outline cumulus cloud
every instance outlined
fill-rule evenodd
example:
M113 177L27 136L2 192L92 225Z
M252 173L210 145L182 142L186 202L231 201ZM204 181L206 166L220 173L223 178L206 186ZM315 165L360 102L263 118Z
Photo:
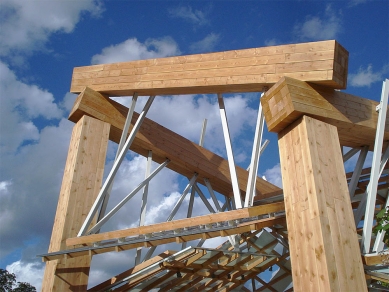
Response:
M265 175L266 180L275 185L281 188L282 188L282 178L281 174L280 163L277 164L271 168L266 170L263 175L264 177Z
M197 42L192 43L190 46L190 51L196 53L206 52L210 52L214 50L220 39L220 34L211 33L201 40Z
M119 62L154 58L158 58L170 56L179 55L180 52L176 43L172 38L168 37L157 39L147 39L144 44L140 42L135 38L131 38L121 43L107 47L102 50L101 54L97 54L92 57L91 64L101 64Z
M39 290L40 292L43 278L44 267L42 264L34 263L25 263L21 261L17 261L9 265L7 265L6 270L16 275L16 280L19 282L25 282L30 284L35 287L38 292Z
M336 38L342 29L342 25L341 14L334 11L329 3L326 8L323 16L316 16L308 15L303 23L297 23L294 27L294 34L299 40L304 41L308 41L325 40L332 39Z
M389 70L389 64L385 65L381 70L375 72L373 71L373 67L370 63L366 68L361 67L359 68L357 73L353 74L349 74L349 83L351 86L358 87L369 87L374 83L378 81L382 81L385 79L384 74L386 74Z
M54 102L54 98L52 94L46 90L42 89L37 86L24 83L18 80L13 71L10 70L6 64L0 62L0 101L1 105L0 110L0 130L2 138L0 144L0 153L16 152L22 143L26 141L37 141L39 138L39 130L32 120L39 117L48 120L61 118L63 113Z
M204 12L200 10L195 9L191 9L193 8L189 6L180 6L178 7L172 8L168 10L170 16L175 18L179 18L191 23L197 26L201 26L209 23L209 21L207 18L207 12Z
M177 95L175 96L157 96L154 101L148 113L148 117L167 128L185 137L193 142L198 143L201 131L203 120L207 119L204 147L220 155L225 156L225 148L219 108L216 96L210 95ZM245 154L249 148L251 152L250 140L254 137L246 137L242 136L243 130L248 131L253 130L257 116L257 110L250 107L251 98L246 95L239 94L235 94L224 99L231 137L235 154L239 159L240 163L246 158ZM141 111L147 99L144 97L139 97L135 111ZM125 97L115 98L115 100L128 106L131 98Z
M0 4L0 25L2 28L0 31L0 56L5 57L14 57L20 54L30 54L39 49L43 49L52 33L59 32L69 33L74 30L75 26L85 12L98 17L102 10L102 6L99 0L71 1L61 1L59 0L47 1L2 0Z

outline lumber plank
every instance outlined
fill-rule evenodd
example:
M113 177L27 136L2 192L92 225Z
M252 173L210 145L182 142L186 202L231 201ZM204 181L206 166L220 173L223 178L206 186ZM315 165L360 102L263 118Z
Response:
M389 257L388 251L384 253L378 253L368 254L362 255L362 259L364 264L370 266L377 265L381 265L388 261Z
M109 124L84 115L84 117L74 126L71 139L61 188L57 208L49 249L49 252L55 252L66 249L65 240L70 237L76 236L79 229L95 199L101 186L105 161L105 156L108 144L109 128ZM90 255L84 255L77 258L70 258L60 261L54 261L47 263L42 286L42 291L85 291L88 283L88 279L90 264Z
M375 110L378 102L349 94L288 77L283 77L265 94L261 100L265 117L269 131L278 133L288 125L304 115L310 116L337 127L341 146L358 147L368 145L372 148L374 143L378 114ZM384 136L384 140L389 140L389 116L386 121L386 130Z
M346 291L367 291L359 247L347 185L336 127L308 116L304 116L282 130L279 134L280 157L284 191L286 217L287 221L294 291Z
M171 161L167 167L189 178L196 172L199 174L197 181L204 184L204 178L208 178L214 190L226 196L231 196L232 190L228 163L225 159L168 129L146 118L143 123L130 148L134 152L147 157L149 149L153 151L153 160L159 163L163 163L168 157ZM84 115L88 115L111 124L110 139L118 144L127 114L128 108L87 87L78 97L69 116L69 120L76 122ZM255 200L281 194L283 190L258 177L256 186L257 194ZM247 171L237 166L237 173L240 190L244 195L246 188L248 175ZM131 125L135 124L138 114L134 113Z
M210 238L218 237L222 236L223 237L242 233L247 232L259 230L265 227L270 227L274 225L281 224L281 225L285 224L285 216L279 216L277 217L272 217L253 221L248 224L245 223L239 224L235 227L223 230L223 235L221 231L215 231L207 232ZM92 249L93 254L101 254L109 252L119 252L145 246L143 242L139 242L135 243L122 244L118 246L104 246ZM69 250L64 253L58 254L52 254L43 256L42 259L44 262L48 262L69 257L75 258L90 254L91 250ZM168 238L159 239L157 238L151 238L148 242L149 246L156 246L164 244L171 243L176 241L176 237L170 237ZM184 235L180 237L184 242L188 242L193 240L202 239L202 233L198 233L196 234Z
M188 218L166 222L158 223L151 225L107 232L85 236L69 238L65 241L68 246L91 244L95 242L117 238L123 238L123 237L139 235L182 228L208 224L251 217L276 212L284 211L284 202L278 202L269 204L235 210Z
M273 85L278 79L286 74L292 74L292 77L329 86L333 88L345 88L347 79L348 52L334 40L258 48L203 54L144 60L74 68L71 87L71 92L80 93L85 87L89 87L99 92L113 96L120 95L131 95L136 91L139 95L164 94L194 94L232 92L242 92L263 91L264 87Z

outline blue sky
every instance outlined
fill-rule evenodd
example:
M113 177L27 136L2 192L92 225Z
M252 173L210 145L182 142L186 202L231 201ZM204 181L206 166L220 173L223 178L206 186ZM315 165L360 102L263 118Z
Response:
M72 125L66 118L76 96L68 93L73 67L93 64L257 47L318 40L335 39L349 51L349 78L346 92L376 100L380 98L382 82L389 74L389 2L361 0L339 1L97 1L90 0L70 1L1 0L0 5L0 252L0 267L12 270L21 280L31 282L39 288L44 265L34 255L47 252ZM219 116L215 96L192 96L157 97L148 116L197 143L203 118L208 119L205 147L221 155L225 155ZM259 93L226 95L226 107L233 140L234 154L239 165L247 167L250 159ZM165 171L156 177L157 182L151 187L149 207L149 223L165 220L169 211L183 188L183 179L173 172ZM130 154L123 165L114 188L116 192L112 204L144 177L144 159ZM121 271L134 255L130 252L124 255L111 255L94 260L91 280L108 276ZM260 162L259 174L275 183L280 183L276 135L266 133L265 138L272 140ZM126 207L107 228L123 228L137 224L137 215L127 217L131 207ZM108 170L115 152L115 146L110 144L107 165ZM196 200L196 213L201 214L204 208ZM128 98L120 98L120 102L128 104ZM146 101L140 98L138 108ZM109 258L104 267L98 266ZM123 180L131 175L132 181ZM136 197L134 206L141 200Z

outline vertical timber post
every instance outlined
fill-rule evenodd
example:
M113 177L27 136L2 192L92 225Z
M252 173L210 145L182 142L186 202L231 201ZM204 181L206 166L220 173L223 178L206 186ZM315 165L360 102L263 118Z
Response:
M285 202L285 206L288 229L294 291L367 291L367 289L354 221L344 169L338 135L337 128L324 122L304 116L280 132L278 137Z
M109 135L110 126L109 124L87 116L83 116L73 128L60 194L49 248L49 252L54 252L66 249L66 239L70 237L75 237L86 217L101 187ZM68 258L64 260L56 260L47 262L42 287L42 291L87 291L87 286L91 259L89 255L75 258Z

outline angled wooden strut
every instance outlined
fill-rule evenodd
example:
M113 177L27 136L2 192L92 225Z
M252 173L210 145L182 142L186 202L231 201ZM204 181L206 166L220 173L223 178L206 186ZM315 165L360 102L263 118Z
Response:
M376 132L378 116L376 109L378 102L313 84L287 77L284 77L265 94L261 101L269 131L279 132L293 122L303 115L307 115L337 127L341 146L358 147L369 145L372 150ZM384 136L384 140L389 140L389 116L386 121L386 130Z
M53 230L49 248L49 252L54 252L66 249L65 239L76 236L78 231L95 199L101 186L104 168L109 132L109 124L84 115L74 127L71 140L61 188ZM47 263L42 287L42 291L86 291L91 260L89 256L83 256L78 258L53 261Z
M232 190L229 168L226 160L212 152L196 144L168 129L146 118L143 123L130 148L132 150L137 153L147 157L149 149L153 151L153 160L159 163L164 162L168 157L171 161L167 167L187 177L192 177L195 172L199 174L197 181L204 184L204 178L208 178L214 190L226 196L231 196ZM76 123L83 115L88 115L111 124L110 139L115 142L119 142L128 108L114 101L91 89L86 88L78 97L68 119ZM258 195L255 199L261 199L281 194L283 190L260 178L257 178L256 190ZM236 166L240 190L244 193L247 185L248 171ZM138 114L134 113L131 125L135 124Z
M334 40L317 42L285 45L194 55L136 61L80 67L75 68L72 77L71 92L78 93L89 87L99 92L114 96L125 96L132 95L136 92L141 95L190 94L263 91L264 87L273 86L282 76L289 76L301 80L314 82L335 88L345 88L347 80L348 58L348 52Z

